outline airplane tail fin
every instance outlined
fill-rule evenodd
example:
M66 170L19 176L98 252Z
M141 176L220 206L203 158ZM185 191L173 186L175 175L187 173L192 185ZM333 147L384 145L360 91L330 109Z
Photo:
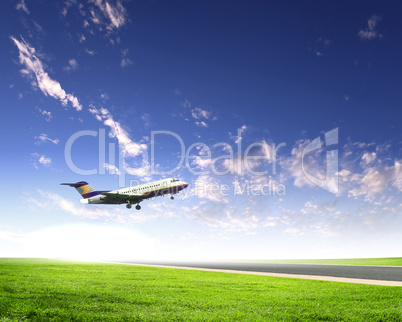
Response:
M81 194L83 198L88 198L94 195L93 193L97 191L85 181L79 181L81 182L73 183L61 183L61 185L67 185L71 187L73 187Z

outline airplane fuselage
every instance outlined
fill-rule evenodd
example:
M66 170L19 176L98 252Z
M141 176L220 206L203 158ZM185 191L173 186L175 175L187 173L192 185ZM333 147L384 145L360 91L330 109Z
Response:
M160 196L167 194L173 195L177 193L186 188L188 184L182 181L173 178L169 178L138 185L121 189L110 191L99 191L99 194L81 200L82 203L95 204L118 204L127 203L127 201L121 199L111 200L107 198L107 195L121 196L121 198L132 197L141 197L141 200L148 199L153 197Z

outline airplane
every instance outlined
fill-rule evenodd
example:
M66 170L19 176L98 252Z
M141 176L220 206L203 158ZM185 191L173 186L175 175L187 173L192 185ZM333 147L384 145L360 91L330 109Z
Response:
M146 199L167 194L171 194L171 199L174 199L173 195L188 187L188 183L174 178L169 178L130 187L111 191L97 191L85 181L81 181L76 183L61 183L61 185L67 185L75 188L84 198L79 201L84 204L126 204L126 208L128 209L132 208L132 204L136 204L136 209L138 210L142 209L139 203Z

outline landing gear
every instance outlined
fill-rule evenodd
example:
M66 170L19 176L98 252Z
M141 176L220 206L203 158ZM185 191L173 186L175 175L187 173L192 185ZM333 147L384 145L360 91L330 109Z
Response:
M132 208L132 204L131 203L127 203L126 206L127 209L131 209ZM138 210L142 209L141 208L141 207L138 203L135 208Z
M170 198L172 201L174 198L173 194Z

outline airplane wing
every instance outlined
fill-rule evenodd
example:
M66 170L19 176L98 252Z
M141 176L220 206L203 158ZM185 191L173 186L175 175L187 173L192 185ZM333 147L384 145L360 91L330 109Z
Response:
M100 194L106 196L106 201L129 201L132 203L136 203L144 199L142 195L128 195L116 193L105 192Z

